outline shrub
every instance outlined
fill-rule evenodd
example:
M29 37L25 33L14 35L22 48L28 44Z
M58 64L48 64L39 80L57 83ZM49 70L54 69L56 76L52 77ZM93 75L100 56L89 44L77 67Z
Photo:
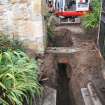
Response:
M38 68L37 63L34 59L30 59L23 51L25 50L23 46L22 47L22 42L15 38L10 38L9 36L11 35L7 35L3 33L0 33L0 105L23 105L25 99L29 105L33 104L32 103L32 97L33 99L35 95L37 96L41 94L42 87L40 85L38 81Z
M13 50L18 49L19 49L23 51L25 50L22 45L22 42L18 41L18 39L13 39L8 37L10 36L3 33L0 33L0 51L5 51L9 49L15 49Z
M92 29L98 26L100 19L101 3L101 0L92 0L91 4L93 9L93 11L87 14L83 19L83 26L87 29Z
M41 87L39 83L38 82L38 68L37 63L34 59L30 59L25 53L19 50L8 50L0 53L0 101L1 105L23 105L24 98L30 105L31 105L32 96L33 98L36 95L40 95L41 93Z

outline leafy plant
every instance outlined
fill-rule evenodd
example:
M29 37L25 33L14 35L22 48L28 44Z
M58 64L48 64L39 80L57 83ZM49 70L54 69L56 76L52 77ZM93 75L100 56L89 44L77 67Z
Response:
M40 95L41 93L41 89L42 89L39 83L38 82L38 68L37 63L34 59L30 59L25 53L19 50L15 51L16 50L6 50L8 51L1 52L0 55L0 103L1 103L0 105L23 105L24 99L31 105L32 97L34 97L36 95Z
M92 29L98 26L100 18L101 5L101 1L99 0L92 0L91 3L91 5L93 9L93 11L87 14L83 19L83 26L87 29Z
M52 38L54 34L53 28L50 26L49 27L48 25L47 30L48 39Z
M54 23L50 22L51 21L50 18L51 20L51 15L48 14L46 17L46 21L45 19L46 23L47 31L47 44L48 46L49 42L52 42L52 39L54 35L55 23L53 20Z
M9 38L9 35L3 34L5 33L0 33L0 50L5 51L9 49L15 49L13 50L18 49L19 49L23 51L25 50L22 46L22 42L21 42L16 39Z

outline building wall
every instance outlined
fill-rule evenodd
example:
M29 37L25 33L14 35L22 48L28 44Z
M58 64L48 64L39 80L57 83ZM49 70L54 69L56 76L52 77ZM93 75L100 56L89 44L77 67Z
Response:
M36 53L43 53L44 51L45 43L44 45L45 30L44 26L42 12L42 5L41 0L0 0L0 32L2 32L11 36L12 38L13 36L15 37L22 41L26 48Z

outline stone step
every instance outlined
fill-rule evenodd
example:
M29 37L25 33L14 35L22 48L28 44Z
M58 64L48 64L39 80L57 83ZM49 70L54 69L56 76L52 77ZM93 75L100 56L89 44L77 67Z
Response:
M36 96L33 101L34 104L32 105L56 105L56 94L57 94L55 89L51 88L47 86L44 86L43 93L42 95L38 97Z
M56 105L56 94L57 94L55 89L48 87L45 88L44 97L43 104L41 105Z

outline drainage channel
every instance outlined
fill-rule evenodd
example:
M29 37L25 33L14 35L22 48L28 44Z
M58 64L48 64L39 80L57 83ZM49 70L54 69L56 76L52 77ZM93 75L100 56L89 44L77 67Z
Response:
M57 78L57 98L56 105L75 105L73 98L73 97L72 93L73 95L72 90L69 85L70 85L70 79L68 77L67 73L68 65L64 63L58 63ZM70 67L69 69L71 69Z

